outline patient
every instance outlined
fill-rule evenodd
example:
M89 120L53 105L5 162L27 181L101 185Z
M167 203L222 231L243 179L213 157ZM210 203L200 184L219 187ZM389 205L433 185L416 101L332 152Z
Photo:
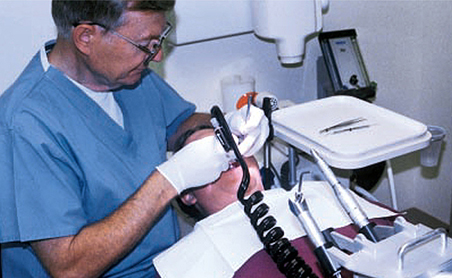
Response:
M215 182L196 189L183 192L178 200L180 207L188 216L192 217L197 221L220 211L233 202L237 201L237 193L242 177L242 170L239 163L232 163L227 171L223 172L219 178ZM264 190L263 187L258 164L254 157L246 157L244 159L248 167L250 175L250 181L246 196L250 195L255 192ZM191 136L182 136L177 145L177 150L190 143L201 138L214 135L213 128L207 125L199 126L194 132L194 128L185 133Z
M184 237L172 247L155 258L154 263L160 276L165 278L176 277L285 277L278 270L275 264L267 253L262 250L263 246L243 210L243 206L237 201L237 191L242 178L242 170L238 164L232 164L229 170L223 173L218 180L203 187L188 190L181 195L179 202L182 210L198 221L195 226L193 232ZM302 257L319 277L323 277L305 233L297 219L293 216L288 207L288 198L293 197L294 192L288 192L282 189L273 189L264 192L264 201L270 208L269 214L274 216L285 233L285 237L292 241ZM308 201L312 214L322 230L331 227L337 228L348 226L350 221L344 212L338 207L326 182L306 182L303 191ZM179 147L204 137L213 135L213 129L207 125L199 125L186 132L178 141ZM258 165L254 157L245 157L250 173L250 184L247 192L247 196L263 188ZM361 199L360 203L370 218L392 216L391 212L375 206ZM352 236L357 234L351 227L346 227L345 234Z

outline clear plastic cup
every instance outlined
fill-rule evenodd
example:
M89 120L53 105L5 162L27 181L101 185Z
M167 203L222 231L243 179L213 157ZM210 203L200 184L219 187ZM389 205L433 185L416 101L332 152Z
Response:
M240 98L242 96L247 93L255 91L255 81L254 77L250 76L242 75L232 75L226 77L221 80L221 87L223 102L223 112L230 112L236 110L236 106L237 102Z
M429 146L421 150L421 165L427 167L433 167L437 166L439 159L443 140L446 134L446 132L444 128L437 126L428 126L428 130L432 135Z

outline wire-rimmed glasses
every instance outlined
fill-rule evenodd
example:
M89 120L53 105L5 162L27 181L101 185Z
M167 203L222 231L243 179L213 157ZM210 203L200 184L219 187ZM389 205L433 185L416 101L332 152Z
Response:
M72 25L75 27L81 24L96 25L103 28L131 44L143 52L146 53L147 57L143 62L146 66L152 61L162 48L162 44L173 28L171 23L167 21L164 29L162 33L160 34L158 39L151 40L150 45L146 46L141 45L133 40L115 31L108 28L104 25L99 23L93 22L81 22Z

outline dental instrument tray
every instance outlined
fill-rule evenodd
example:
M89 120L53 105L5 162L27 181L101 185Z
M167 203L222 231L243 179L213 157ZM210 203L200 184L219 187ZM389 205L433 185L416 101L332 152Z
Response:
M431 135L428 131L426 125L402 115L351 96L333 96L292 106L273 112L272 119L275 136L295 147L307 153L312 149L316 150L330 166L342 169L357 169L422 149L428 146Z

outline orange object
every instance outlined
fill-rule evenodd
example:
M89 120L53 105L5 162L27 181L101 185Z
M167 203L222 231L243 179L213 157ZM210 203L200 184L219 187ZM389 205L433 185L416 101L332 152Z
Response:
M246 106L248 103L248 97L251 96L252 98L251 104L255 104L257 94L259 93L255 92L249 92L244 94L238 99L238 100L236 104L236 109L238 110L244 106Z

